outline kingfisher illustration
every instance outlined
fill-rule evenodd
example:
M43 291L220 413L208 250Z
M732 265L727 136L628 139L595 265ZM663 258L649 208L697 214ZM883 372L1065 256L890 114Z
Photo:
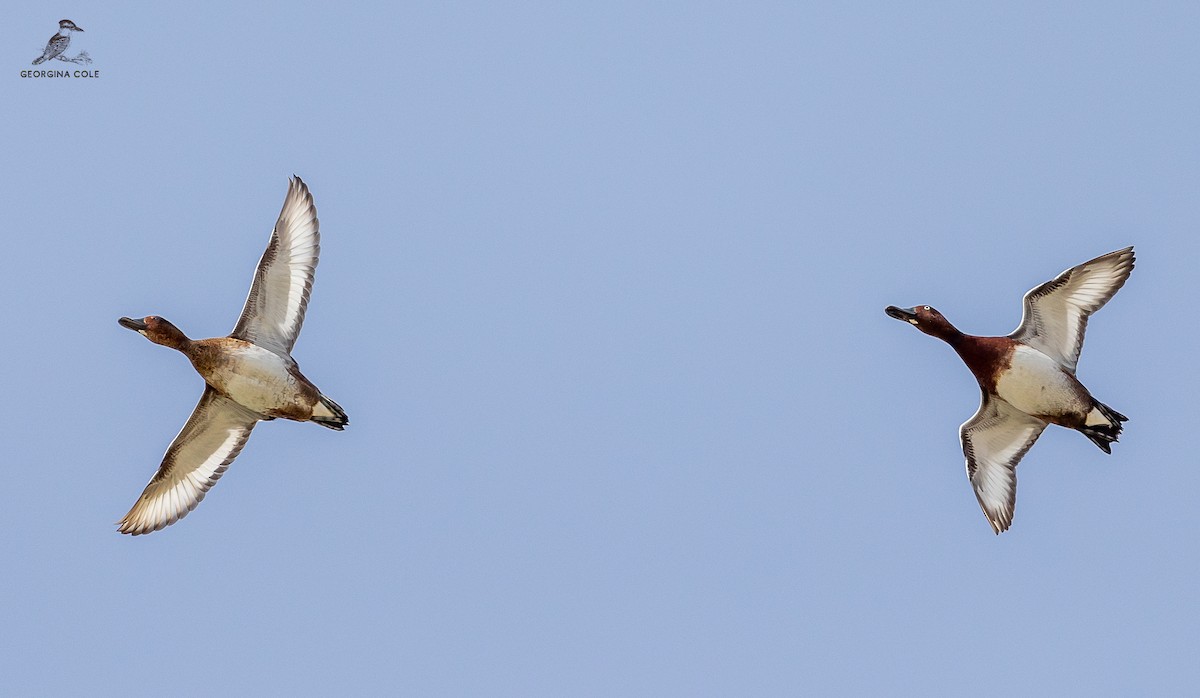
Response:
M71 39L70 32L75 31L85 31L69 19L64 19L59 21L59 30L55 35L51 37L46 46L42 55L34 60L32 64L36 65L52 59L58 58L67 50Z

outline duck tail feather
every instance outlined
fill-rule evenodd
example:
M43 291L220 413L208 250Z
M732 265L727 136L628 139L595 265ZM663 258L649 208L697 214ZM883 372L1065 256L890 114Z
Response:
M1086 425L1079 430L1106 453L1111 454L1111 443L1117 442L1123 429L1122 422L1128 421L1128 417L1097 401L1093 407L1107 420L1108 424L1100 424Z
M310 420L320 425L340 432L349 422L348 417L342 408L333 400L322 394L319 398L317 405Z

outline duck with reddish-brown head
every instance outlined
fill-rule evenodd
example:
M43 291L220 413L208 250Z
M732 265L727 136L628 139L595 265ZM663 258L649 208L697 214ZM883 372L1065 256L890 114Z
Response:
M887 306L885 313L947 343L956 351L974 375L982 391L981 407L959 430L966 462L967 472L985 516L997 534L1010 527L1015 507L1017 464L1049 423L1080 431L1107 454L1120 435L1127 418L1094 398L1075 376L1076 368L1089 316L1105 305L1124 284L1134 267L1134 254L1131 246L1097 258L1067 270L1054 279L1026 293L1021 325L1008 336L974 336L959 331L936 309L928 305L905 308Z

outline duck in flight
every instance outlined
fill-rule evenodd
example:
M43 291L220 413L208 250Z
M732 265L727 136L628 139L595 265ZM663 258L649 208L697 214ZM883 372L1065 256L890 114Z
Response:
M290 354L301 329L319 256L319 225L312 196L300 178L293 176L277 223L257 268L243 311L232 333L227 337L193 340L162 317L120 318L118 324L141 334L153 342L181 351L205 380L205 390L192 415L167 450L160 467L130 511L117 523L119 532L136 535L154 532L176 522L196 507L242 449L257 422L278 418L313 422L340 432L349 422L344 411L302 374Z
M1049 423L1080 431L1106 453L1111 453L1111 443L1116 442L1127 418L1095 399L1076 377L1076 369L1089 317L1106 304L1127 281L1136 260L1131 246L1068 269L1055 278L1031 290L1025 296L1022 322L1014 332L1004 337L981 337L962 333L930 305L909 308L887 307L885 313L951 345L974 374L982 391L981 405L973 417L960 427L960 437L968 476L985 515L997 535L1010 528L1015 506L1017 465Z

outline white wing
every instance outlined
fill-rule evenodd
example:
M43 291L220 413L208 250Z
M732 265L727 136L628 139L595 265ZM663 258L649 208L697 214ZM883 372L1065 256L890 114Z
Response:
M1104 306L1123 285L1133 269L1135 259L1132 246L1089 261L1067 270L1054 279L1031 290L1025 295L1022 323L1009 337L1028 344L1050 356L1071 372L1075 372L1089 316Z
M300 332L309 298L319 254L319 225L312 197L304 183L297 177L293 177L280 215L267 247L260 261L241 316L231 336L249 341L282 354L289 354Z
M1015 509L1016 481L1015 471L1017 464L1041 434L1048 423L1021 412L1002 399L988 396L985 391L979 411L960 427L960 436L966 461L966 470L980 504L994 531L998 534L1010 526Z
M207 386L205 392L188 421L169 447L159 468L133 507L118 524L119 532L137 535L156 531L176 522L193 510L240 452L258 419L256 415Z

